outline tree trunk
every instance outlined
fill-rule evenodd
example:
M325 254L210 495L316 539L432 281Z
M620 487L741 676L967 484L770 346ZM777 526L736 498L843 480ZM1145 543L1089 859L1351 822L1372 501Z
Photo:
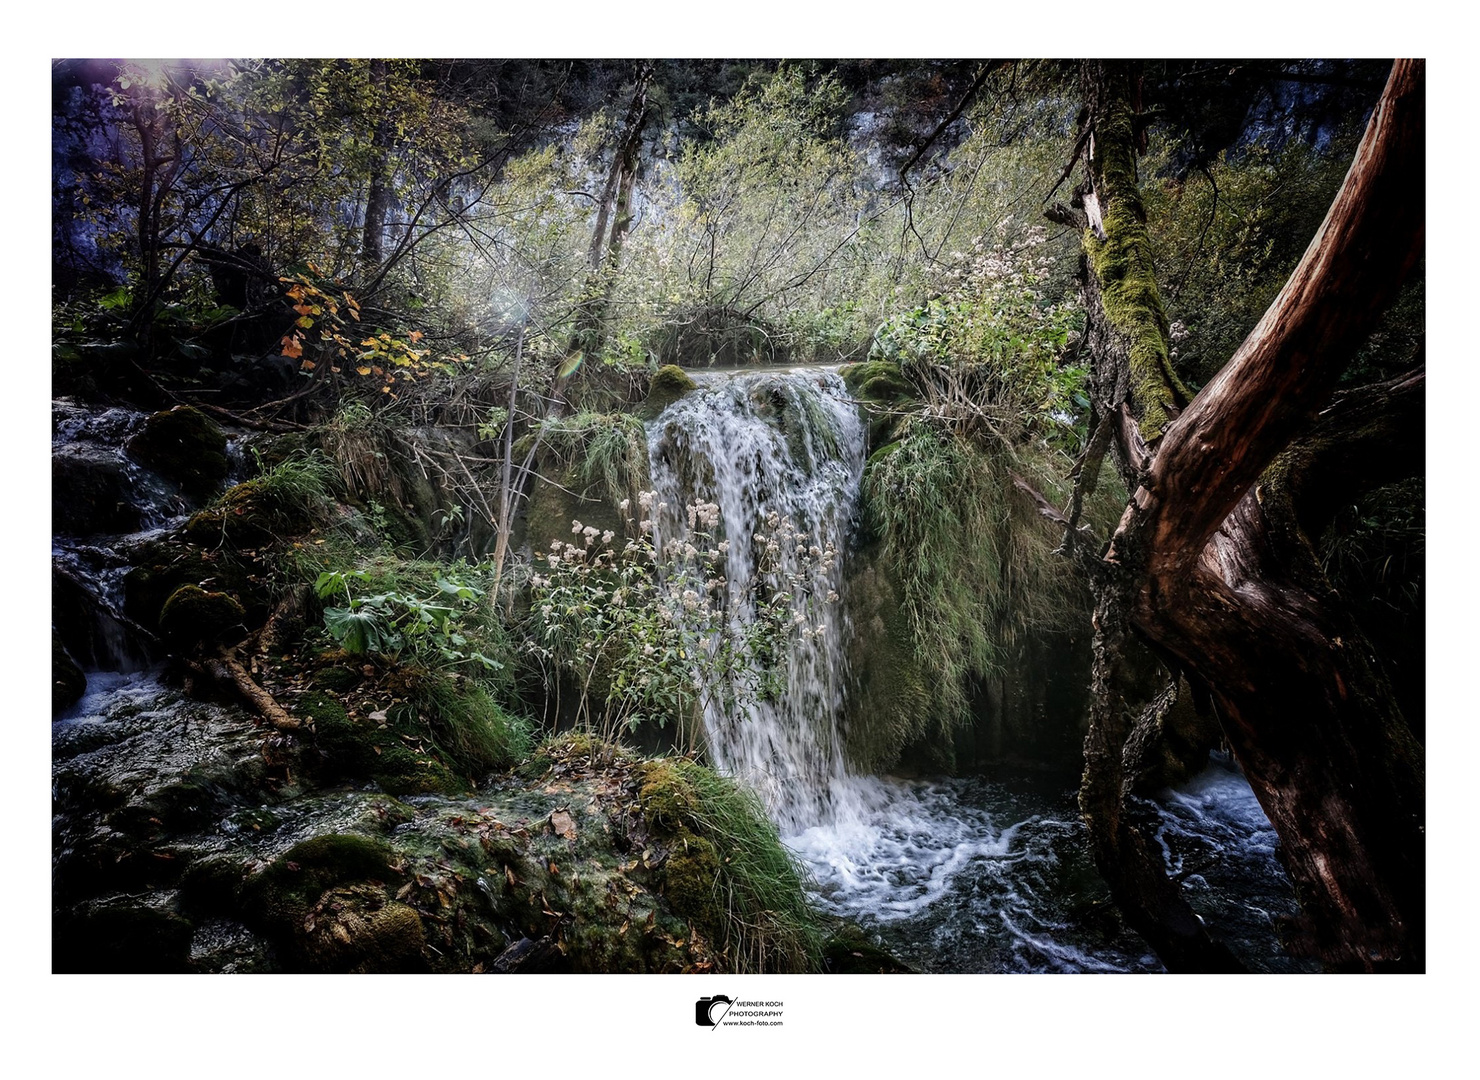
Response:
M383 259L383 237L386 219L391 206L390 173L390 158L391 138L389 121L383 114L375 126L371 143L372 157L370 181L363 229L361 258L367 274L378 268ZM369 75L373 89L383 89L388 77L387 62L383 59L371 59L369 67Z
M1228 364L1189 404L1166 363L1166 330L1135 185L1135 73L1120 64L1087 67L1092 130L1089 177L1081 200L1092 221L1085 240L1096 412L1113 420L1117 459L1134 495L1106 554L1097 593L1096 690L1116 663L1114 635L1123 621L1210 687L1227 738L1279 836L1306 920L1304 944L1336 969L1423 968L1423 753L1406 726L1371 650L1320 573L1294 497L1307 485L1296 457L1278 458L1329 398L1342 371L1423 251L1423 64L1399 61L1326 220L1284 290ZM1126 845L1116 846L1119 758L1125 735L1123 713L1096 705L1086 746L1085 812L1102 871L1121 882L1116 900L1133 904L1154 890L1147 867L1106 866ZM1145 902L1130 921L1166 915ZM1175 939L1176 914L1164 918Z

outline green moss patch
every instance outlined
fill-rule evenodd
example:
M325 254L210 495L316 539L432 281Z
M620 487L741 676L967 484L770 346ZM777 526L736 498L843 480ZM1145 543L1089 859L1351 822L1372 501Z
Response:
M170 410L156 413L147 418L142 429L128 444L128 453L138 461L190 491L201 494L214 490L227 475L226 438L220 427L197 409L187 406L179 406Z

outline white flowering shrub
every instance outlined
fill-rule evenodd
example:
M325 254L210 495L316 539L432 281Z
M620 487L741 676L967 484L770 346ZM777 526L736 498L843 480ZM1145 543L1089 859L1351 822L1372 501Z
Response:
M703 502L684 507L688 528L681 537L659 541L659 523L671 510L651 492L640 492L636 515L629 499L619 505L629 524L627 538L573 520L569 540L552 540L546 553L537 554L531 584L526 648L560 687L575 687L577 723L608 738L647 723L662 727L693 717L705 704L731 709L739 700L774 695L784 686L787 645L798 636L823 632L809 623L798 586L831 570L838 556L833 546L820 547L785 518L772 514L763 529L744 539L720 538L720 507ZM725 575L732 543L750 542L754 571L745 582L732 582ZM829 591L820 602L837 602L837 594Z

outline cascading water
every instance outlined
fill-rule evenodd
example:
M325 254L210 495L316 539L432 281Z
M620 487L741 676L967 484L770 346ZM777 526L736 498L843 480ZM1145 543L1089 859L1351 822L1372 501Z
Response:
M725 577L730 586L729 633L741 638L760 616L755 595L742 586L759 580L765 595L788 592L797 625L791 637L784 692L765 696L713 694L705 696L704 722L710 750L719 766L758 790L784 830L798 830L846 813L852 792L844 766L837 722L844 691L846 628L841 595L841 562L856 510L864 457L864 430L838 374L818 369L704 378L702 387L669 407L649 429L652 480L659 508L654 517L658 546L689 541L695 523L685 511L692 504L718 506Z
M741 638L760 615L743 583L761 581L762 593L789 590L797 623L788 643L784 690L770 695L705 694L703 718L709 749L717 767L753 787L763 798L787 843L811 871L813 898L823 910L871 926L899 956L935 971L1157 971L1160 966L1141 940L1118 923L1103 884L1088 862L1071 784L1030 778L909 782L848 774L842 742L848 627L842 564L857 516L865 450L865 429L840 377L829 369L699 374L697 386L648 425L650 464L655 493L652 516L659 548L703 542L706 522L687 507L713 504L731 602L724 615L730 635ZM1202 867L1208 853L1237 852L1238 878L1256 881L1262 906L1232 913L1256 955L1277 956L1273 920L1294 910L1288 883L1274 861L1269 828L1241 777L1223 765L1167 801L1161 833L1171 873L1189 851ZM1216 917L1241 901L1198 878Z

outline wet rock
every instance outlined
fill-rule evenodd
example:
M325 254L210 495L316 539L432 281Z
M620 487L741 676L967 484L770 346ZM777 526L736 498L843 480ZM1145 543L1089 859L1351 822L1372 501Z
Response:
M188 971L190 942L194 931L191 922L172 909L166 896L147 897L117 896L84 903L56 918L53 931L53 971L60 973L174 973Z
M126 533L138 530L142 522L141 510L133 501L133 481L126 463L115 453L105 448L83 443L75 443L56 448L52 457L52 512L54 532L65 535L80 536L108 533Z
M52 630L52 708L53 714L60 712L81 698L86 689L86 677L63 645L55 629Z
M199 495L210 494L227 476L226 437L218 425L198 410L187 406L178 406L167 411L154 413L145 420L142 429L128 442L127 451L131 457L190 492Z

